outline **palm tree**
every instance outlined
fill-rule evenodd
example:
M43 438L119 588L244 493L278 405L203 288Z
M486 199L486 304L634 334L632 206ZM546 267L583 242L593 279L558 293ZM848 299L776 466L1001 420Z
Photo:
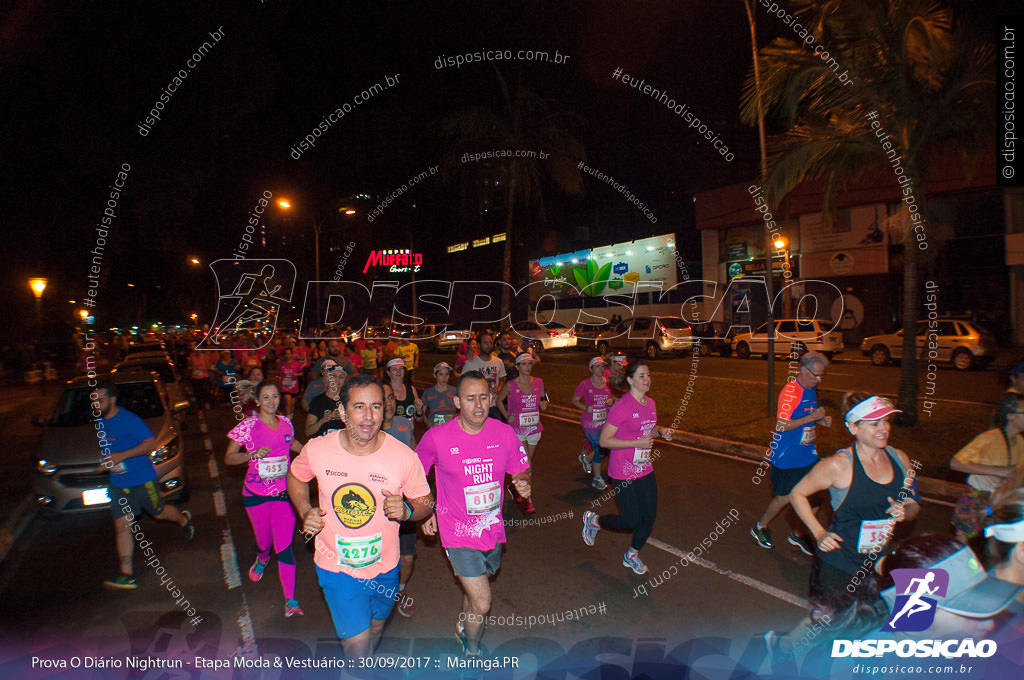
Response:
M528 207L536 203L541 222L546 220L542 191L542 178L547 177L565 194L574 197L583 195L583 178L577 166L586 159L583 143L574 134L582 126L579 117L561 110L554 102L541 97L521 83L511 95L500 72L495 68L503 101L499 107L479 106L455 112L442 122L441 135L452 142L442 159L442 180L449 181L458 174L461 164L458 160L463 154L498 149L537 151L536 157L504 157L493 159L498 179L505 187L506 223L502 275L502 280L511 284L511 265L515 208L518 200ZM502 315L507 316L510 311L510 295L507 287L502 295ZM546 156L542 160L538 155L542 150Z
M951 11L930 0L792 0L799 20L831 54L827 62L801 43L779 38L760 50L762 98L767 111L781 118L788 131L772 137L765 192L774 205L806 179L821 179L824 184L823 218L830 221L836 192L867 170L876 170L897 162L886 157L877 129L885 130L908 180L900 183L912 193L903 206L905 226L912 223L908 199L915 202L926 223L930 214L927 192L928 170L938 149L960 154L969 168L990 147L993 96L993 46L974 36L962 22L955 22ZM928 247L926 226L924 232L904 231L903 309L904 357L914 357L918 301L918 260ZM917 362L903 360L898 400L905 424L917 423ZM757 119L757 92L752 78L747 79L741 101L741 116L750 125ZM851 79L844 85L837 76L837 69L848 70Z

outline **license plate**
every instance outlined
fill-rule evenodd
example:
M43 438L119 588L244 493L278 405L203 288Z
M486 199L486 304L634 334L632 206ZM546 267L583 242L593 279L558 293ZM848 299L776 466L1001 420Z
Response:
M108 488L104 487L104 488L84 490L83 495L83 501L84 505L89 506L107 503L111 500L108 493Z
M453 339L457 339L455 335L448 335L447 334L446 339L452 340Z

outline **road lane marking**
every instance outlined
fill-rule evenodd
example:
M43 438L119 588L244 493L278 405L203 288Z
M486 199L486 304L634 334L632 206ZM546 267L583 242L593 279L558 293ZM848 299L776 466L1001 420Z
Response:
M696 556L691 556L677 548L652 537L647 539L647 543L694 564L701 566L771 596L805 610L810 609L810 604L807 600L753 578L720 567L715 563Z
M224 529L222 532L222 542L220 546L220 552L224 576L224 580L230 590L241 586L241 579L235 547L230 529Z
M215 458L211 457L208 460L209 472L211 478L216 479L219 475L219 470Z
M208 437L204 437L204 448L208 454L213 452L213 445L211 439Z
M208 428L205 421L202 417L202 412L199 413L200 418L199 419L200 421L199 425L200 431L204 434L208 434Z
M215 508L216 515L222 517L227 517L227 511L225 497L222 490L218 489L213 492L212 496Z

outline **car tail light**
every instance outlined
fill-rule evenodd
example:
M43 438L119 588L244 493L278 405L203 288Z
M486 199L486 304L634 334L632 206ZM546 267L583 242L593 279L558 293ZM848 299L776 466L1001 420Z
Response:
M818 334L816 337L816 341L820 341L819 342L824 340L826 336L826 334Z
M548 333L549 337L557 337L558 335L559 334L555 331L549 330Z

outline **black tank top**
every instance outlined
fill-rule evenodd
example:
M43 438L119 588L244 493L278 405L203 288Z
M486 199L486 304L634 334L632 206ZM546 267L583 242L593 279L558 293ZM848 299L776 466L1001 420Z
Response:
M863 552L858 551L858 544L862 538L862 530L866 539L870 537L871 525L864 526L864 522L892 519L886 512L890 505L889 498L898 499L905 480L905 474L895 455L886 447L885 451L892 469L892 481L881 485L868 476L861 463L854 443L851 456L853 468L851 483L841 503L834 513L830 531L839 535L843 539L838 550L817 553L824 562L853 574L865 566L865 560L871 566L877 558L884 554L885 545L880 545L873 554L868 548Z
M412 419L416 416L415 399L413 388L409 386L405 387L406 394L405 398L401 400L396 400L396 417L403 417Z

